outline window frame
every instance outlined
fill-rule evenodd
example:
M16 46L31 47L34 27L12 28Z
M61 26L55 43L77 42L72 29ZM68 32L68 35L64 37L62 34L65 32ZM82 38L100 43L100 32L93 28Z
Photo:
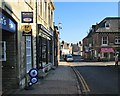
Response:
M110 29L110 23L108 22L105 23L105 28L108 29Z
M102 46L107 46L108 45L108 36L102 36ZM104 38L106 37L106 40ZM104 43L105 41L106 43ZM103 39L104 39L104 40Z
M26 72L28 73L32 67L32 45L31 44L32 43L32 37L31 36L26 36L25 41L26 41ZM29 62L27 62L27 59L29 59L30 58L30 61ZM29 54L27 52L29 52ZM29 37L29 38L28 37ZM29 42L29 43L28 42ZM30 44L30 45L29 44ZM29 46L28 45L29 45Z
M115 36L115 44L120 44L120 41L119 43L120 39L120 36ZM116 41L117 41L117 42L116 43Z

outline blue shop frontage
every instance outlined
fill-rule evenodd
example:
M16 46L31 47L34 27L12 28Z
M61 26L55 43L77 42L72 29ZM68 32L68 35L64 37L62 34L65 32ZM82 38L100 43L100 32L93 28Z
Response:
M17 67L17 22L13 19L11 15L6 12L6 11L1 8L0 7L1 12L0 10L0 34L2 37L2 39L0 41L0 52L1 50L0 54L1 52L0 57L0 62L2 62L2 92L5 92L11 89L19 88L18 87L19 83L18 85L17 74L18 76Z

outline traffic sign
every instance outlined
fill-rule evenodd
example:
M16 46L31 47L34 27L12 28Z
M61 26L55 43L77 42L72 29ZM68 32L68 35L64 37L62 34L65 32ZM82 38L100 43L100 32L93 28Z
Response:
M32 68L29 72L29 76L32 77L30 78L37 77L38 73L38 70L35 68Z
M32 84L34 84L38 82L38 78L34 77L35 78L31 78L30 80Z

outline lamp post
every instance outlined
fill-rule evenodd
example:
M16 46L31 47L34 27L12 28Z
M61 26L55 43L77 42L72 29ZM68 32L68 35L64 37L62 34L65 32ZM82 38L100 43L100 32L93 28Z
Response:
M59 54L58 59L62 59L61 58L62 50L61 49L61 45L59 41L61 40L60 39L60 31L62 28L62 23L60 22L59 21L58 26L59 35L58 40L60 40L57 42L59 42L58 46L59 50ZM59 61L60 60L58 60L58 61Z

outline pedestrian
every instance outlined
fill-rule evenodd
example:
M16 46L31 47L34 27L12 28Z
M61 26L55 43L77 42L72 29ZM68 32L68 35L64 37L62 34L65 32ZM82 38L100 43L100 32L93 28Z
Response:
M101 58L99 53L98 56L98 60L100 63L101 59L100 61Z
M115 66L118 66L118 53L115 57Z

